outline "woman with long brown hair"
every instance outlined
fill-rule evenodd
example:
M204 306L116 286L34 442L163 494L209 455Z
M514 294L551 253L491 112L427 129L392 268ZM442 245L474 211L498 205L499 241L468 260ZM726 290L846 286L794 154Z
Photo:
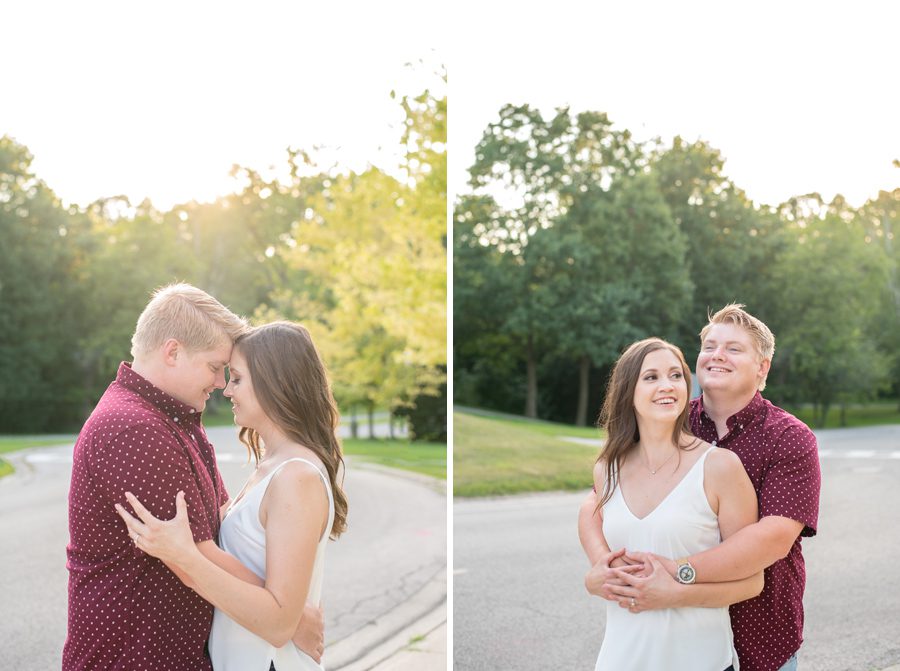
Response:
M728 450L716 448L692 435L688 427L690 371L679 348L656 337L633 343L622 355L612 371L600 420L608 435L593 472L606 547L619 549L609 567L600 567L613 581L618 575L624 602L608 601L605 634L595 671L662 669L673 671L720 671L739 667L726 605L758 595L762 588L762 573L742 581L712 587L709 607L637 611L625 578L635 574L648 578L661 567L658 563L628 564L624 558L626 551L682 558L716 545L757 518L757 498L739 458ZM681 578L690 583L689 573Z
M216 607L209 644L214 671L308 671L323 668L291 642L307 601L317 604L321 595L325 545L329 537L336 538L346 529L347 501L340 486L343 464L341 445L336 435L338 414L323 364L306 328L289 322L277 322L256 328L236 340L229 365L230 379L223 394L231 400L240 435L257 467L238 496L230 502L222 520L219 544L262 579L262 585L251 585L221 570L197 551L187 521L185 502L180 493L176 501L177 515L169 524L154 520L134 497L128 497L142 521L118 508L131 533L138 536L140 549L185 573L191 587Z

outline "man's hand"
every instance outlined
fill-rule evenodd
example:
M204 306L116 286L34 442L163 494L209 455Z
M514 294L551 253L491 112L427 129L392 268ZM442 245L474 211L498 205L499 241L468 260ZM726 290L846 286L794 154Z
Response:
M321 608L308 603L304 607L302 616L292 641L297 647L316 661L316 663L321 663L321 659L324 652L324 614Z
M647 570L643 577L647 577L652 570L650 559L652 556L662 565L666 572L674 578L677 572L677 566L674 560L647 552L633 551L628 551L623 558L628 564L644 564Z
M590 569L585 578L585 587L590 594L609 600L616 600L615 596L610 590L611 585L621 586L625 584L613 571L618 570L630 573L637 572L643 569L643 564L631 562L625 559L625 548L603 554L595 565Z
M620 568L609 569L618 580L618 584L609 582L609 590L614 600L618 601L619 605L633 613L652 610L677 607L682 586L673 578L655 555L648 553L644 555L648 561L645 571L640 575L634 575L632 571Z

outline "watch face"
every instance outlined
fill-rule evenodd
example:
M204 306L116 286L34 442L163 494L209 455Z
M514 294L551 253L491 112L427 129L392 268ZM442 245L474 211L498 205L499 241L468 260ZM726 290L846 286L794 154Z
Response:
M678 573L679 581L683 583L690 583L694 580L695 574L694 569L689 564L685 564L678 567Z

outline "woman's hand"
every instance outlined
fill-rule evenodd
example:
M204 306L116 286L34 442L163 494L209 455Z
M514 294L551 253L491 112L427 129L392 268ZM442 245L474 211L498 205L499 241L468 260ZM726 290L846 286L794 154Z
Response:
M617 600L620 607L625 608L634 613L677 606L676 601L680 585L668 572L656 556L650 553L642 553L647 559L646 568L638 574L617 568L611 569L611 573L619 579L618 583L610 585L611 600Z
M130 493L126 491L125 497L137 514L137 519L118 504L115 505L116 510L127 526L131 537L137 547L146 553L170 564L180 565L198 551L194 542L188 519L186 502L182 491L176 495L176 515L172 520L164 521L156 518Z
M643 570L643 564L629 564L625 557L626 552L624 548L603 555L597 563L590 569L585 578L585 586L588 592L592 594L608 600L616 600L616 596L610 590L611 585L621 585L625 584L614 571L619 570L629 573L633 573Z

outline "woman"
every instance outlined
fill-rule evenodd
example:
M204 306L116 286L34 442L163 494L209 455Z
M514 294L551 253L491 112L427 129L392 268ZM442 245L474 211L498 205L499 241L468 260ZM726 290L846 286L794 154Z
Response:
M231 400L236 423L241 427L240 436L258 465L239 495L230 502L222 520L219 544L262 579L263 586L250 585L214 565L196 549L187 520L186 505L180 492L176 500L177 513L172 524L158 523L131 494L126 496L141 520L117 506L139 548L186 575L192 588L216 607L208 646L215 671L295 671L318 670L322 667L290 642L307 601L318 604L322 588L324 549L328 537L337 538L346 528L347 502L337 479L343 463L340 443L336 436L338 414L323 365L307 330L297 324L277 322L254 329L236 340L229 365L230 379L223 394Z
M636 342L625 351L613 369L600 419L608 435L593 471L606 547L678 558L710 548L757 519L757 498L739 458L729 451L714 447L692 436L688 427L690 372L680 349L656 337ZM750 579L721 585L715 608L685 608L632 612L615 602L608 602L606 629L595 671L665 669L672 671L719 671L738 668L727 605L758 595L762 588L762 572ZM625 565L620 555L610 570L610 578L636 572L648 575L660 565Z

